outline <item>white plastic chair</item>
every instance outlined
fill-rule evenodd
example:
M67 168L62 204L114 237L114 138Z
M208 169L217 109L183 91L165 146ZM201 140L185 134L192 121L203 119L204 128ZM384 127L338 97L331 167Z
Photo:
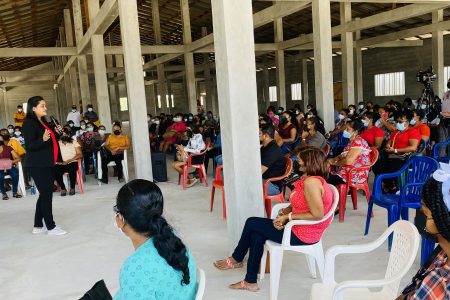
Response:
M201 268L197 268L197 292L195 300L202 300L204 295L206 280L205 272Z
M328 213L320 220L316 221L298 220L294 220L289 222L285 225L282 242L281 244L271 241L266 241L263 255L260 266L260 280L264 279L267 253L268 251L270 254L270 299L273 300L277 299L278 293L280 276L283 258L283 252L288 250L306 254L307 261L309 269L313 278L317 278L316 269L316 262L318 267L320 276L323 277L324 263L324 255L322 243L322 240L313 245L291 246L290 243L292 231L292 227L298 225L312 225L321 223L329 219L333 220L335 211L339 202L339 194L336 188L332 185L328 185L333 193L333 201L332 206ZM273 206L271 218L274 219L278 214L280 210L289 206L289 203L283 203Z
M420 236L415 226L411 223L404 220L400 220L391 225L383 234L380 238L373 242L361 245L339 246L334 246L326 252L324 278L323 282L312 285L311 300L371 299L375 300L382 299L395 299L398 295L399 286L402 278L406 274L413 264L417 254L420 242ZM345 281L341 283L336 283L334 275L335 271L335 257L340 254L347 254L366 253L374 250L379 247L384 243L391 233L394 233L393 245L391 250L386 273L384 279L374 280L359 280ZM369 289L378 289L378 291L372 291Z
M26 197L26 190L24 178L22 166L21 162L19 161L17 165L17 166L19 173L19 178L18 189L23 197ZM12 177L10 175L7 175L3 178L7 179Z
M128 164L127 154L127 150L124 150L123 156L124 154L124 159L122 160L123 174L126 183L127 182L129 181ZM97 153L97 167L98 183L100 187L102 183L101 181L102 175L102 164L100 152L99 150ZM115 162L113 161L111 161L107 166L109 167L116 166Z

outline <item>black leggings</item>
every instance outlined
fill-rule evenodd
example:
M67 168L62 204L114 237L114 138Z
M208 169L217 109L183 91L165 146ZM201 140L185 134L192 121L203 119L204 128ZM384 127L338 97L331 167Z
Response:
M77 161L66 165L56 165L55 167L56 179L58 183L62 190L66 190L66 187L64 183L63 178L64 173L68 173L70 181L70 188L74 190L76 182L77 177L78 165Z
M36 204L35 218L34 222L34 226L39 228L43 227L43 219L45 222L45 224L48 230L51 230L55 228L55 223L53 218L52 209L52 201L54 184L54 167L36 167L34 168L28 168L29 172L34 181L35 185L39 192L39 197Z

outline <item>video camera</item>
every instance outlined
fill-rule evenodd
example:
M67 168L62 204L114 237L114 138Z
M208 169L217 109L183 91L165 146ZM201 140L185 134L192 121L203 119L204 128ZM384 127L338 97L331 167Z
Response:
M416 76L416 81L424 84L425 85L431 85L437 78L437 77L436 73L433 72L433 68L431 66L428 70L424 71L419 71Z

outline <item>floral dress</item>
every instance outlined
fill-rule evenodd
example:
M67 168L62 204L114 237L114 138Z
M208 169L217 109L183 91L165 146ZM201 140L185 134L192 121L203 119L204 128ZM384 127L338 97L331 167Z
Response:
M357 137L354 141L350 142L344 149L341 155L342 157L346 157L346 156L350 150L355 148L362 149L361 153L356 159L352 166L352 167L346 166L339 167L336 173L338 175L346 182L347 171L351 170L354 167L362 167L371 165L370 156L370 152L371 150L367 142L361 137ZM367 179L369 174L369 170L362 170L360 171L352 171L353 175L352 184L360 184L364 183Z

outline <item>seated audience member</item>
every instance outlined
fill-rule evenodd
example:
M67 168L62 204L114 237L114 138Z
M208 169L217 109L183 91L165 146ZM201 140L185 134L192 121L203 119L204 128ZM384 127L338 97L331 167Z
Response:
M278 126L280 121L278 115L276 115L275 111L275 107L273 106L269 106L267 110L267 115L271 120L273 125Z
M7 129L1 129L0 131L0 135L2 135L4 140L5 144L13 149L15 153L22 157L24 156L26 152L24 147L20 144L20 142L15 139L11 138L10 137L10 136Z
M450 273L449 269L450 243L450 201L448 191L448 177L450 174L444 172L441 176L434 175L427 181L423 187L422 198L422 211L426 218L425 229L424 235L428 239L437 241L438 245L423 267L417 273L412 279L411 284L405 288L397 300L420 300L427 299L431 300L450 299Z
M391 118L387 108L388 107L380 107L378 110L380 117L376 122L375 125L376 126L380 128L384 131L386 137L389 137L392 132L395 131L396 127L395 124L395 120L393 116Z
M354 119L357 117L356 108L356 106L354 105L349 105L348 108L349 112L348 117L353 120Z
M411 98L407 97L404 101L402 107L403 110L408 110L410 111L414 109L413 107L413 103Z
M413 117L410 122L410 124L413 128L418 130L420 134L421 138L424 142L428 142L430 138L430 129L427 125L422 122L424 117L423 112L418 110L419 111L413 111Z
M21 128L20 126L17 126L15 127L14 136L11 138L17 141L22 145L20 146L24 146L25 142L25 141L22 135Z
M368 101L366 105L367 112L373 113L371 112L375 112L378 110L374 110L374 107L373 102L369 101Z
M97 114L94 110L92 104L88 104L90 105L87 105L87 110L84 114L84 118L87 122L91 123L95 126L96 125L98 125L99 119Z
M71 119L70 121L68 121L66 126L63 127L68 128L69 128L71 132L71 136L73 137L77 137L76 134L77 136L78 127L77 129L74 125L74 123Z
M107 139L110 134L108 133L106 133L106 127L103 125L99 125L98 130L98 134L93 137L91 147L91 151L95 153L93 154L97 154L97 153L105 143ZM94 157L97 158L97 156Z
M339 113L337 121L335 123L335 129L327 134L328 139L329 138L333 138L338 134L344 131L346 127L347 122L351 121L351 119L349 117L349 110L344 108Z
M272 125L260 125L259 135L260 141L262 145L261 148L261 161L262 175L263 181L272 178L281 176L284 174L286 167L286 161L280 147L276 143L274 139L275 130ZM271 181L268 185L267 195L276 195L280 193L281 189L281 183L274 182L273 184Z
M358 106L356 113L358 117L362 117L367 111L368 113L368 111L364 103L365 102L360 102L359 101Z
M174 123L168 127L167 128L163 136L164 140L160 143L160 147L159 148L160 152L165 152L168 150L169 146L175 144L180 133L186 131L186 123L183 121L181 113L176 113L174 120L173 118Z
M86 123L83 119L81 122L80 120L80 129L76 131L75 135L77 139L80 139L82 135L86 132Z
M10 138L14 137L14 126L10 124L10 125L7 126L8 136L9 134Z
M19 171L17 167L17 163L21 161L20 156L14 151L12 147L5 145L5 136L0 134L0 191L2 194L2 200L9 200L8 196L5 189L4 180L5 173L11 176L12 182L12 189L14 198L20 198L23 196L18 193Z
M157 185L149 181L138 179L130 182L123 186L118 193L116 203L114 207L116 227L132 241L135 251L123 264L120 271L119 282L120 287L113 300L138 300L149 299L168 300L179 299L194 300L197 292L196 265L193 257L180 238L174 232L163 216L164 199L161 191Z
M281 147L283 154L287 154L292 148L297 139L298 130L297 121L294 114L290 112L284 112L281 117L280 124L278 128L278 133L281 138L279 143L277 140L278 147Z
M333 194L325 180L329 171L324 152L316 148L304 148L298 155L299 171L304 175L294 184L295 188L291 194L290 206L281 211L276 219L250 217L246 222L239 242L232 255L225 259L214 262L216 268L223 270L242 268L244 258L248 252L247 272L244 280L228 286L232 289L255 291L259 290L257 282L257 275L266 240L281 243L284 231L284 227L290 220L320 220L330 211L333 201ZM321 238L323 233L331 222L331 218L317 225L299 225L293 226L290 241L291 245L305 245L317 243Z
M392 133L384 150L386 159L380 160L376 163L372 169L375 174L390 173L399 170L407 161L409 154L416 152L421 138L420 134L417 129L410 127L410 121L412 118L412 112L406 111L398 115L396 124L397 130ZM395 180L386 179L384 182L385 192L394 193L397 191Z
M368 144L360 135L364 127L363 123L357 119L356 120L349 122L344 132L344 137L350 140L349 144L345 147L343 151L339 156L329 159L328 161L330 165L336 167L336 171L328 178L327 182L334 185L342 184L346 183L346 175L348 171L355 167L362 167L370 165L370 148ZM364 183L367 179L369 171L356 171L354 175L352 183L357 184Z
M26 116L25 111L24 113L22 105L18 105L17 108L17 112L14 113L13 116L15 123L15 125L21 127L23 126L23 122Z
M374 113L366 112L362 117L362 122L365 128L360 136L368 143L370 147L374 147L378 150L380 150L385 139L385 135L383 131L378 127L374 125L380 117L378 113Z
M175 169L178 173L183 174L183 166L187 164L188 160L188 156L191 154L198 154L202 152L205 148L205 144L202 136L199 131L197 127L187 128L186 132L189 139L187 146L179 145L176 146L177 152L177 161L173 162L171 166ZM197 183L197 179L192 174L188 174L187 187L191 187ZM202 164L205 159L203 155L201 156L192 156L192 164L196 165L198 164Z
M217 124L217 122L214 118L212 111L208 111L207 114L206 119L203 124L203 126L208 133L209 133L210 130L214 130Z
M92 150L92 146L94 137L99 134L96 132L94 132L94 124L90 122L86 124L86 130L80 137L80 139L82 143L84 166L87 174L91 174L90 167L90 157L91 159L93 153Z
M124 158L124 151L129 149L130 144L128 136L122 134L122 128L120 123L115 123L113 127L113 134L110 134L106 140L104 147L105 147L107 154L105 157L102 157L102 172L103 178L100 180L104 183L108 183L108 168L107 166L109 162L114 161L116 166L118 177L119 182L123 182L123 170L122 161Z
M324 150L327 143L325 138L323 134L324 130L318 119L313 117L306 120L306 125L303 132L301 136L302 139L298 145L296 151L306 147L306 146L315 147Z
M70 181L70 188L69 195L75 195L75 186L77 177L78 165L78 159L82 159L82 149L78 142L70 136L70 131L66 130L63 130L63 134L60 139L59 144L59 149L60 147L62 161L57 162L55 166L55 177L57 182L61 189L61 196L67 196L67 190L63 180L63 174L68 173Z

